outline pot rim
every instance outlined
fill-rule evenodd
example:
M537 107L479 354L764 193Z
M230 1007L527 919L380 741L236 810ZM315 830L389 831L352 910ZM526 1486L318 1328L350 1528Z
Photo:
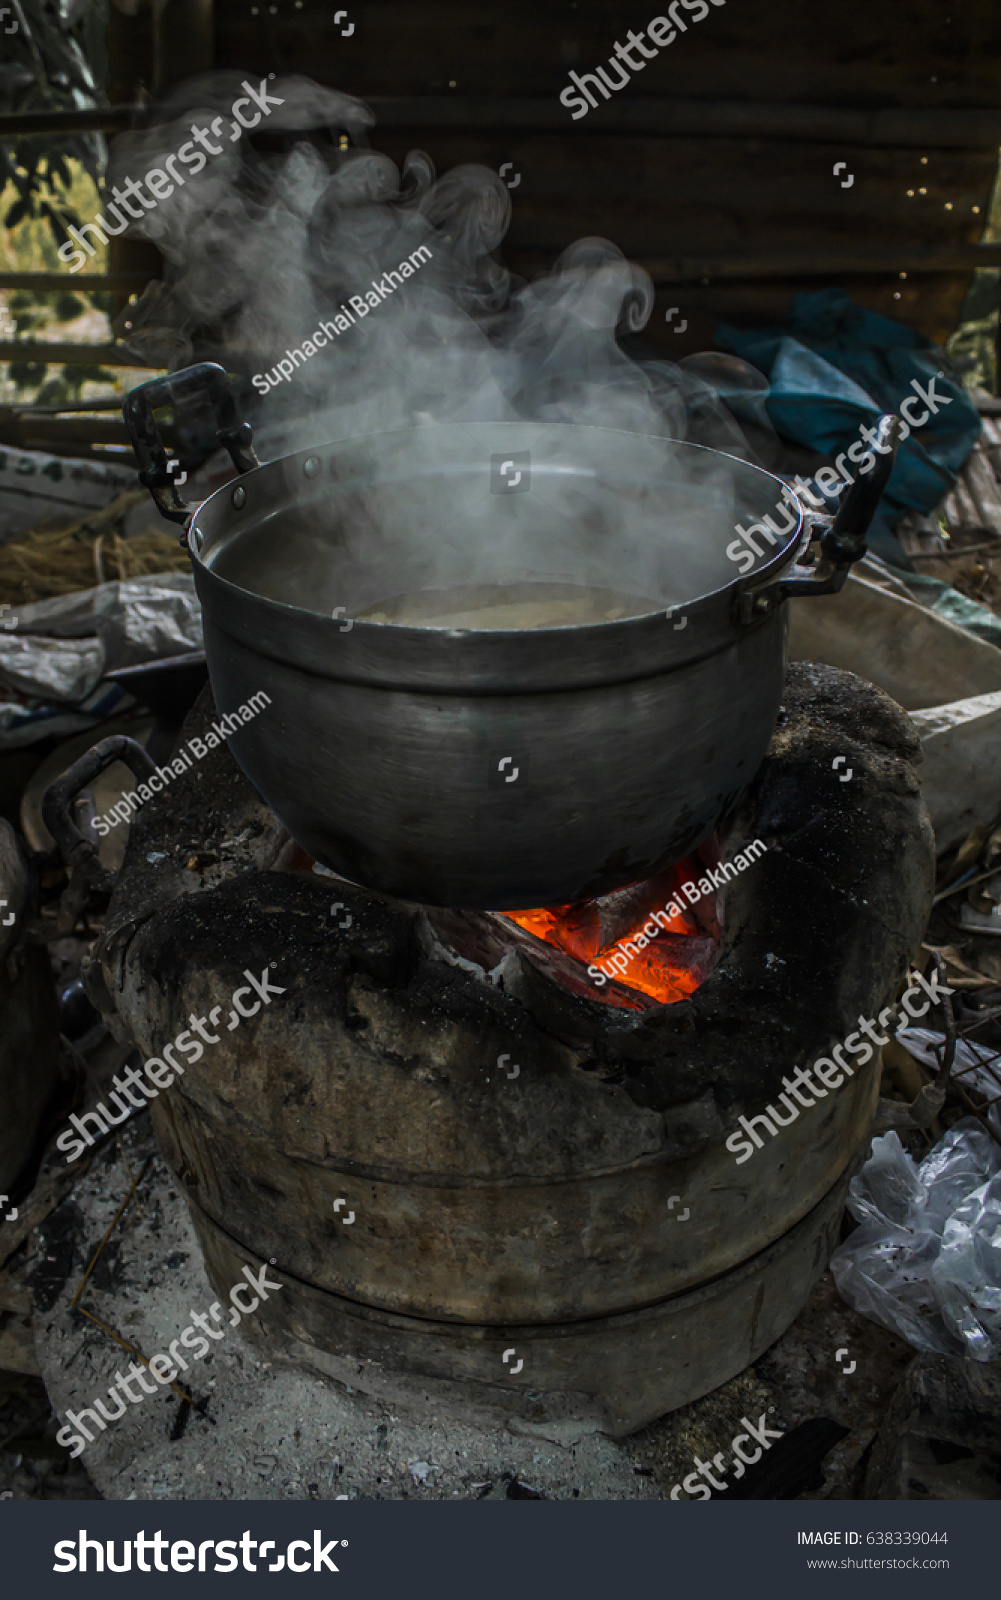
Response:
M324 470L335 458L326 453L370 442L423 434L430 428L462 430L477 427L548 430L569 429L633 438L721 457L736 468L773 483L779 496L788 486L783 479L755 464L709 446L665 436L579 423L506 421L498 422L475 420L471 422L426 423L350 436L280 455L221 485L197 507L190 519L183 539L197 574L234 598L247 598L277 617L308 618L336 633L344 632L339 617L264 595L223 576L202 556L206 532L200 525L204 512L216 523L213 533L229 527L249 502L248 489L265 474L298 466L307 485L312 482L322 487ZM529 629L453 629L351 618L351 628L370 640L395 638L411 642L447 639L453 648L483 647L487 640L511 646L512 641L530 638L542 641L607 637L609 630L637 631L682 610L687 616L713 612L751 586L758 588L790 565L806 541L806 511L794 493L799 513L797 524L776 550L745 573L737 573L731 580L681 603L628 617L588 623L564 623ZM243 489L245 499L238 510L232 502L238 488ZM320 461L319 471L306 474L306 463ZM690 653L679 650L679 660ZM230 507L222 505L228 495Z

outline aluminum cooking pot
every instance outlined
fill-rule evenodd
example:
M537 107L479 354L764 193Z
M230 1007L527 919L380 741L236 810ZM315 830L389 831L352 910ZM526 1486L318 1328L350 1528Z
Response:
M783 483L752 465L693 444L587 426L484 422L422 426L333 442L259 465L220 366L204 364L137 387L123 407L146 483L164 514L184 525L201 605L211 686L219 713L231 713L264 692L265 708L230 735L231 751L253 784L309 855L353 881L403 899L453 907L511 909L571 903L646 878L689 851L733 812L762 760L776 721L784 673L787 597L836 591L865 549L864 534L892 465L896 419L880 420L880 441L891 448L849 491L833 524L782 502ZM190 513L173 484L153 408L212 405L217 434L242 474ZM565 594L584 586L606 620L481 627L462 597ZM747 531L763 553L746 575L727 549L767 512L782 535Z

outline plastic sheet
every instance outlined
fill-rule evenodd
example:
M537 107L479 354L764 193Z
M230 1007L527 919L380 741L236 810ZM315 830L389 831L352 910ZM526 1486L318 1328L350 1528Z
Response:
M974 1118L966 1118L955 1124L918 1165L904 1150L895 1131L873 1140L871 1158L850 1185L848 1208L861 1225L834 1253L830 1264L841 1296L859 1313L899 1334L918 1350L993 1362L1001 1357L1001 1148Z
M92 589L16 607L12 632L7 619L0 637L0 689L6 684L19 693L49 703L78 705L91 695L108 671L202 648L201 614L191 574L159 574L103 584Z
M0 448L0 545L22 537L29 531L51 521L68 523L89 511L107 506L121 491L140 487L133 457L124 455L121 464L57 457L41 451L5 448Z

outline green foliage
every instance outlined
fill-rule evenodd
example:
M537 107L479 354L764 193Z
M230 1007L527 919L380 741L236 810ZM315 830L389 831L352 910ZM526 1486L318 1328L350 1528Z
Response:
M1001 271L996 268L981 268L976 270L960 311L958 326L946 343L947 354L958 363L967 387L980 387L993 394L997 392L995 341L998 335L998 309L1001 292Z
M22 197L25 177L21 174L19 183L8 182L5 188L0 188L0 217L7 221L6 239L8 260L15 270L65 272L65 265L58 259L57 248L65 237L65 226L80 216L91 217L100 207L100 196L89 174L76 157L68 156L64 161L68 186L59 190L54 200L42 190L40 198L56 211L62 225L62 237L38 202L27 206L14 225L9 219ZM100 272L104 265L106 250L101 246L90 270ZM34 304L33 295L20 302L25 309ZM47 179L51 174L46 161L40 174ZM17 315L18 297L12 303L12 311Z
M96 364L81 364L65 365L62 370L62 378L68 384L78 389L86 382L115 384L117 375L113 371Z
M86 310L84 301L76 295L68 292L63 292L56 297L55 304L56 316L60 322L69 322L74 320Z
M35 398L34 404L56 406L80 400L83 387L88 382L115 384L115 374L95 364L67 364L56 374L45 381Z
M39 383L43 377L46 370L44 364L33 362L19 362L10 364L9 371L10 378L18 389L29 388Z
M73 110L106 104L104 35L108 16L108 0L77 0L73 5L37 4L20 8L20 28L4 42L8 57L0 84L0 110L10 113ZM106 143L100 134L85 133L70 135L35 135L0 142L0 193L14 193L2 217L8 230L39 221L57 246L67 241L67 226L78 222L80 217L68 198L75 181L73 166L81 165L97 189L106 159Z
M11 363L9 370L11 379L19 391L38 389L31 403L42 406L58 406L81 401L83 387L88 383L115 386L116 376L114 372L97 364L69 363L47 377L45 364L34 362Z
M68 240L67 225L80 223L79 216L56 186L57 181L64 191L69 189L72 181L62 153L55 158L37 150L26 155L26 166L8 166L11 183L18 197L8 208L3 220L6 227L11 230L27 219L45 218L58 245Z

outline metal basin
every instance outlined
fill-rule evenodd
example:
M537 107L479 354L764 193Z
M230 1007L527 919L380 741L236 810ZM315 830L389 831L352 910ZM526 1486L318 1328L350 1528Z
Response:
M319 861L354 881L399 898L455 907L509 909L573 902L649 876L693 847L732 812L763 758L776 718L784 672L785 594L837 589L851 558L798 566L812 534L797 508L786 532L745 579L725 553L736 525L774 511L784 486L761 469L697 445L584 426L487 423L432 425L342 441L255 466L202 504L187 527L213 691L220 712L232 712L264 691L267 707L230 736L236 760L300 845ZM444 628L358 620L358 613L396 594L516 581L581 584L635 596L636 614L619 620L528 629ZM162 460L144 475L163 508L169 478ZM250 429L219 434L246 467ZM145 385L163 405L162 390L187 374Z

